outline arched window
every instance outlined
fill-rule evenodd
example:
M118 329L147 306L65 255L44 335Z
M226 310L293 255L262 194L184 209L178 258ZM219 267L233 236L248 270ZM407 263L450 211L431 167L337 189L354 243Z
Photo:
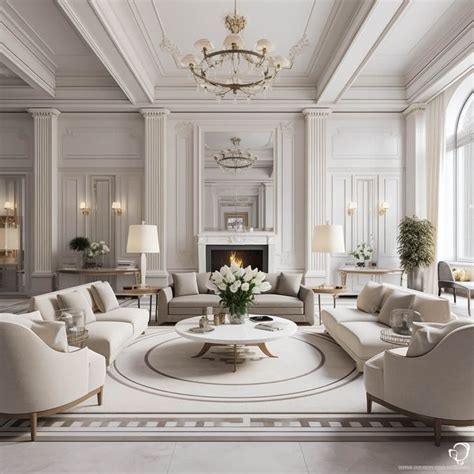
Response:
M462 107L458 117L455 133L454 152L454 188L455 192L454 199L455 204L454 208L455 214L454 218L455 228L455 259L459 262L474 262L474 139L473 135L474 127L474 95L472 92Z

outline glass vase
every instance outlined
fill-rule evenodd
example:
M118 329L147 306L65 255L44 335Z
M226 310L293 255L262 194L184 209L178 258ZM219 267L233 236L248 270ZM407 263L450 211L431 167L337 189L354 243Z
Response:
M233 312L229 313L229 323L232 324L244 324L245 322L245 313L239 314L241 313L231 313Z

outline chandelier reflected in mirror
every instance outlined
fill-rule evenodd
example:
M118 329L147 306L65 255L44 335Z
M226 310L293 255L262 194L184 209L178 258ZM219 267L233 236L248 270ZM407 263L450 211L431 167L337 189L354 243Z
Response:
M249 100L257 94L271 89L273 84L283 69L291 69L297 55L309 44L306 38L307 24L303 36L291 49L288 57L273 54L274 48L273 44L267 39L258 40L253 50L246 48L243 37L239 34L246 28L247 21L245 17L237 14L236 0L234 0L234 13L225 17L225 26L230 33L224 40L222 49L215 49L211 41L207 39L201 39L193 43L200 53L198 58L193 54L187 54L181 57L179 49L164 35L161 47L174 56L175 60L181 67L189 69L197 84L198 89L214 94L218 102L228 94L232 95L236 101L239 96ZM311 16L314 6L314 1L310 15Z
M234 147L222 150L214 156L215 161L221 169L227 172L238 172L245 169L251 168L257 160L258 157L247 150L241 150L240 145L241 139L237 137L232 137L230 140Z

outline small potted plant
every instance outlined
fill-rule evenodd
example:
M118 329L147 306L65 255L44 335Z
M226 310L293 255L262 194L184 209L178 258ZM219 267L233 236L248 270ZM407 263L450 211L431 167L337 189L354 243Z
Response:
M249 307L255 301L255 295L269 290L271 286L268 282L264 281L266 275L257 269L253 269L249 266L245 268L232 264L230 267L226 265L221 268L220 271L216 271L212 274L211 279L215 286L215 294L220 297L220 304L229 311L229 322L232 324L243 324Z
M77 253L77 254L80 259L76 264L77 267L81 267L84 266L85 260L85 254L86 250L90 247L90 242L88 238L79 236L72 239L69 243L69 248Z
M349 254L354 257L357 261L355 266L361 267L365 267L367 261L369 261L372 257L373 252L373 248L368 244L363 242L357 246L356 250Z

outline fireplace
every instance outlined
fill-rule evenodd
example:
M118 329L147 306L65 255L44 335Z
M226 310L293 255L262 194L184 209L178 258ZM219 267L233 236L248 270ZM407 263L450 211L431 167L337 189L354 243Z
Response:
M268 245L206 245L206 272L218 270L225 265L230 265L233 260L244 267L249 265L253 268L257 268L262 271L268 272Z

